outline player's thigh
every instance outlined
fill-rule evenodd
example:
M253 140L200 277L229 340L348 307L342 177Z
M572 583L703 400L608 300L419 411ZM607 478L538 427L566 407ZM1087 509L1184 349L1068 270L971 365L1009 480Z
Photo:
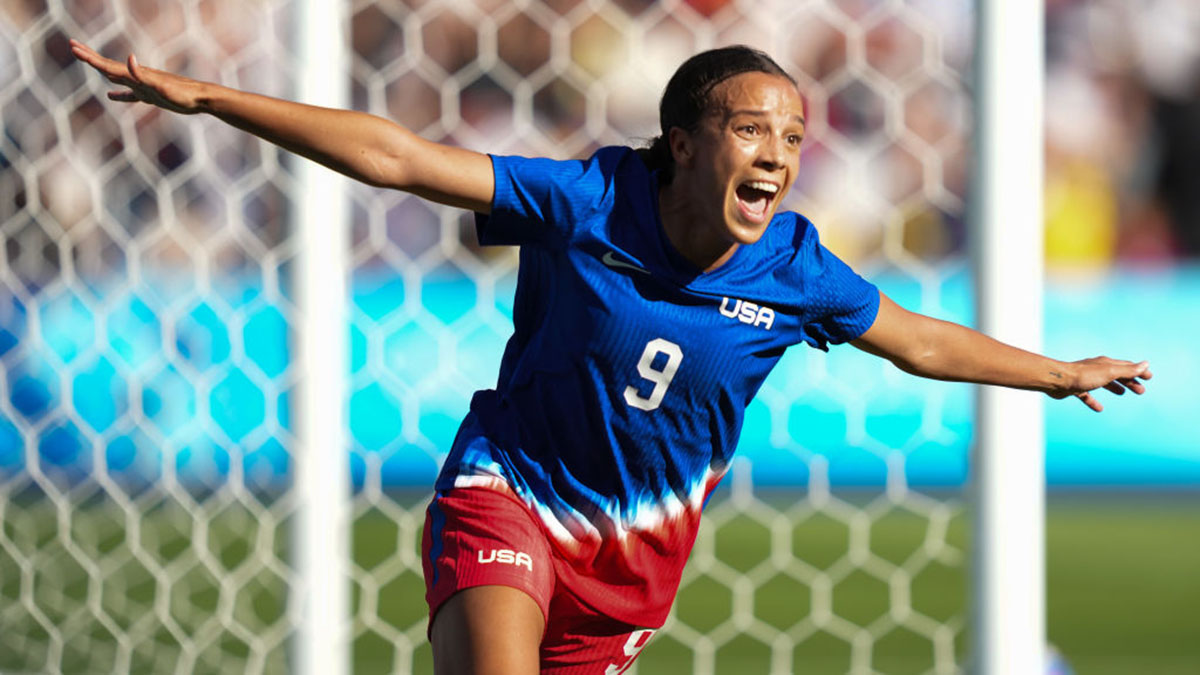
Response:
M544 618L539 604L525 592L508 586L484 585L465 589L456 593L441 606L434 619L430 632L436 675L536 675L539 671L539 653L544 627Z
M526 506L508 492L479 488L458 488L436 495L427 511L422 540L422 557L431 622L429 631L437 674L533 675L539 672L539 648L556 579L548 543Z

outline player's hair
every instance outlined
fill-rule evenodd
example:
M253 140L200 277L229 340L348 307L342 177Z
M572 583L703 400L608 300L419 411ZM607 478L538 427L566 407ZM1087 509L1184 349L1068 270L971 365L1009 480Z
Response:
M670 128L679 127L691 133L697 131L701 119L712 103L709 95L716 85L732 76L748 72L761 72L786 78L795 85L796 81L766 53L744 45L735 45L698 53L687 60L677 69L665 88L659 108L661 134L653 139L647 147L637 149L643 161L651 170L658 170L660 183L670 184L674 174L674 160L669 145Z

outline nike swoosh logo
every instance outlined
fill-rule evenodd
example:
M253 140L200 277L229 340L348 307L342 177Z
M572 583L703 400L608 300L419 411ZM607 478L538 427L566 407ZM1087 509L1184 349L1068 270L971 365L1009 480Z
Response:
M612 252L613 251L608 251L602 256L601 261L606 265L613 268L624 268L634 270L644 274L651 274L648 270L638 266L616 259Z

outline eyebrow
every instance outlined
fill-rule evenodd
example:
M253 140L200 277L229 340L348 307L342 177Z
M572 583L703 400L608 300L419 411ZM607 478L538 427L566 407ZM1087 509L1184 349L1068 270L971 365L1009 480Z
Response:
M747 115L757 117L762 117L767 115L766 111L754 109L739 109L735 110L729 111L728 115L731 117L738 115ZM794 115L792 119L799 122L802 126L807 126L807 123L804 117L800 115Z

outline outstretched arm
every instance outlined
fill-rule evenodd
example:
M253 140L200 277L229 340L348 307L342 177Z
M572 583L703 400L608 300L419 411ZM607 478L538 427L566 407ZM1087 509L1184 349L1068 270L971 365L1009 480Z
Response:
M141 66L132 54L125 63L105 58L81 42L71 40L73 55L94 68L111 82L128 88L109 92L108 97L114 101L134 102L141 101L181 114L208 113L232 125L367 184L404 190L440 203L485 213L489 211L495 185L490 159L484 154L427 141L391 121L362 112L324 108L258 95Z
M1142 381L1153 377L1146 361L1138 363L1101 357L1072 362L1058 361L1002 343L969 328L907 311L881 293L879 312L872 327L851 343L860 349L888 359L905 372L934 379L971 382L1040 391L1058 399L1075 396L1098 413L1104 408L1089 392L1102 387L1120 396L1127 389L1137 394L1145 393Z

